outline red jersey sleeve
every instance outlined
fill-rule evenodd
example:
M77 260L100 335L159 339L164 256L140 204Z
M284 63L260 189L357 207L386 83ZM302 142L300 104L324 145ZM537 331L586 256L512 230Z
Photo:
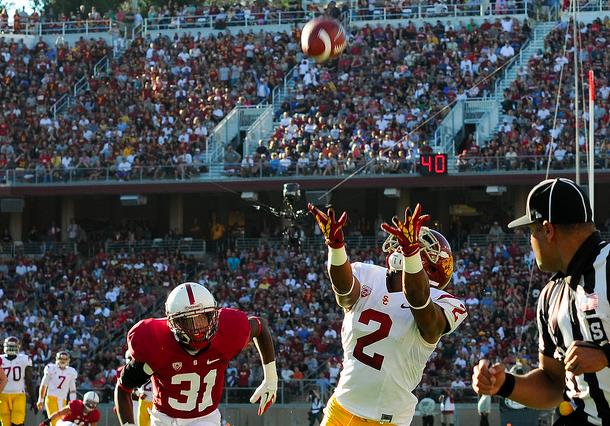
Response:
M142 320L132 327L128 334L127 340L128 342L128 348L135 361L147 363L155 372L162 365L164 360L162 354L164 349L162 342L166 342L170 336L173 340L173 335L169 329L166 318L160 319L150 319Z
M219 317L219 326L216 338L220 337L223 342L234 340L235 344L235 348L233 350L236 354L247 346L250 340L251 328L248 318L246 314L238 310L228 308L226 309L221 309Z

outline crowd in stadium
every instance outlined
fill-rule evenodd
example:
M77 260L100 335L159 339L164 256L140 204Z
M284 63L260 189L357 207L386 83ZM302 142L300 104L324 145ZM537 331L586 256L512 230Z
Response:
M351 171L367 162L369 173L414 172L414 159L425 151L437 125L456 99L479 96L492 89L499 68L519 50L530 34L529 22L509 18L490 18L479 27L473 22L451 21L392 27L379 25L352 29L347 50L336 62L324 66L306 60L299 48L300 30L295 26L291 33L227 31L206 37L188 32L179 37L147 35L135 38L118 60L110 58L109 73L93 71L94 65L113 50L101 40L81 38L73 47L59 39L56 46L50 46L41 39L32 50L7 38L0 40L5 59L0 68L6 83L3 88L5 110L11 111L0 125L1 151L0 168L16 170L16 178L32 182L66 181L78 179L96 180L109 171L109 177L127 181L134 175L151 178L189 178L205 170L203 162L207 136L215 125L235 106L269 101L271 92L294 66L299 66L299 79L276 113L280 123L260 151L243 160L245 175L282 173L281 160L290 161L289 171L295 171L298 161L310 160L300 169L304 173L327 175ZM64 113L53 117L50 108L84 76L87 84ZM241 156L231 157L230 169L238 170L243 162Z
M0 339L14 334L19 337L24 351L33 358L34 381L41 379L44 366L53 360L57 351L64 350L71 354L71 363L79 372L78 388L85 390L95 389L108 401L111 395L117 369L123 361L125 350L125 333L140 315L163 316L163 306L155 301L164 301L167 293L179 283L188 280L200 282L210 289L221 306L232 307L268 318L275 340L278 368L286 386L286 398L303 391L305 384L299 379L315 379L327 398L338 377L342 353L340 337L342 317L341 309L336 305L326 272L326 247L261 246L239 251L224 240L226 249L199 260L178 251L159 253L134 248L129 254L124 251L107 253L102 249L92 258L71 252L54 254L48 251L41 257L16 256L14 262L2 263L3 289L0 328ZM510 241L511 236L494 225L490 227L489 242L485 247L464 245L454 248L455 272L449 291L464 300L469 310L468 322L455 333L443 338L436 355L430 361L420 387L422 395L431 389L435 392L454 387L458 398L467 392L473 365L484 355L511 363L518 360L528 366L536 363L535 290L542 287L545 278L532 266L532 255ZM227 376L228 386L250 386L261 381L262 370L254 349L250 347L231 363ZM381 242L373 247L348 247L352 260L385 265L386 254L380 250Z
M141 173L153 179L168 177L180 179L202 172L207 135L234 106L264 102L293 66L300 67L297 84L277 112L278 127L250 158L235 154L225 163L239 176L282 174L283 170L315 175L345 174L367 164L368 173L415 172L415 157L429 149L428 141L453 100L480 96L493 88L498 69L519 51L530 35L529 23L502 16L480 24L451 21L392 27L379 24L351 30L348 48L337 61L325 67L306 61L299 49L299 29L283 33L228 31L207 37L189 33L171 38L149 34L135 38L117 61L109 57L111 73L94 75L92 67L112 50L102 40L82 39L71 46L61 40L53 47L41 40L31 49L6 37L0 40L1 93L4 115L0 117L0 169L17 169L21 178L39 182L101 178L103 168L111 168L117 181ZM203 265L179 252L100 253L92 258L48 251L40 259L21 255L0 266L3 297L0 312L0 337L18 335L24 350L33 357L36 380L58 350L68 350L80 375L79 388L97 390L108 399L125 352L124 345L108 345L113 337L122 336L135 318L187 277L207 285L222 304L267 317L273 327L282 379L297 393L299 377L308 377L325 364L320 383L336 384L341 357L340 330L342 313L335 303L325 271L326 248L259 247L240 252L230 247ZM469 321L455 333L443 338L419 389L468 388L473 364L483 355L513 363L536 364L534 294L546 281L532 265L532 255L509 241L510 235L492 236L486 247L454 247L455 273L450 292L464 299L469 308ZM550 143L556 144L554 168L568 167L574 150L568 129L574 128L570 97L555 101L550 88L562 83L564 93L571 93L571 62L561 48L567 29L560 25L547 39L547 51L536 53L505 95L504 109L507 117L498 134L482 148L467 142L463 169L489 170L495 165L483 158L506 157L505 169L529 169L527 155L545 155ZM607 36L610 28L608 20L581 27L580 36L590 48L581 54L594 70L608 67ZM229 384L251 385L261 379L262 370L253 351L244 351L234 363L235 374L228 373ZM599 91L601 102L595 114L601 154L607 153L608 84L602 80ZM49 109L84 76L89 86L63 114L53 118ZM385 255L378 247L350 247L352 259L385 265ZM551 106L560 101L557 117ZM170 11L153 12L170 17Z
M508 17L488 19L479 26L472 21L426 23L418 29L413 25L353 27L347 49L337 61L323 66L306 60L299 48L299 29L281 33L227 31L205 37L187 32L180 37L147 36L135 38L119 60L110 59L109 73L94 73L93 66L113 50L101 40L82 38L72 46L58 39L56 47L40 40L33 49L5 38L0 41L4 59L0 69L6 84L2 85L3 105L8 114L0 119L0 169L14 169L18 179L35 183L106 178L129 180L133 175L153 179L194 177L206 169L203 163L208 134L233 107L269 101L271 92L295 65L300 75L276 114L278 124L269 138L247 156L228 151L224 157L227 173L242 176L289 174L334 175L361 169L366 173L414 173L418 156L431 151L429 140L455 100L480 96L492 90L502 64L517 54L530 35L529 23ZM575 160L569 130L574 119L568 99L561 100L556 118L550 89L561 81L566 94L571 88L571 62L556 44L565 37L566 25L560 25L548 36L546 50L534 55L505 94L504 117L498 133L481 147L468 138L457 161L458 170L530 169L547 154L553 137L553 168L571 167ZM602 43L609 28L599 20L581 28L583 42L589 46L582 59L600 68L607 59ZM599 167L606 167L608 146L606 141L608 85L601 80L595 116L599 145ZM80 92L64 114L53 116L50 109L81 77L87 80L87 89ZM545 83L536 90L521 90L539 81Z
M574 66L573 55L563 45L565 39L572 40L571 29L562 21L546 38L544 51L540 49L531 57L526 66L519 68L517 78L504 93L503 110L505 116L497 134L481 148L472 143L457 160L461 170L489 170L499 167L495 156L504 157L500 165L507 170L533 170L536 161L546 165L547 158L552 148L551 167L555 169L573 168L576 162L575 141L574 90ZM598 18L589 25L579 24L580 43L587 48L581 50L578 59L583 69L591 69L601 78L596 88L596 102L594 115L596 168L606 168L610 167L608 122L610 118L608 100L609 90L607 77L603 71L608 62L608 48L606 41L610 35L610 20ZM578 140L582 151L586 153L585 134L582 130ZM585 112L582 117L588 122L589 113Z

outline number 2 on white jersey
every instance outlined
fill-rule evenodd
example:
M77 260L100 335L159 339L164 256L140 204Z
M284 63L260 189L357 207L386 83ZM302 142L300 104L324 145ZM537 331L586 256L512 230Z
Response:
M205 387L200 403L197 404L201 382L201 378L199 374L192 372L190 373L178 374L172 377L171 383L174 385L179 385L183 383L189 383L188 388L181 391L180 394L186 397L186 401L182 402L175 398L168 398L169 405L175 410L191 412L196 408L199 412L203 412L206 408L212 405L212 389L216 380L217 370L210 370L203 380Z
M392 319L388 314L371 309L367 309L361 313L357 321L367 326L371 320L380 324L379 328L368 335L358 338L354 350L354 357L361 362L377 370L380 370L384 359L383 355L376 353L371 356L364 353L364 348L385 338L388 337L392 324Z

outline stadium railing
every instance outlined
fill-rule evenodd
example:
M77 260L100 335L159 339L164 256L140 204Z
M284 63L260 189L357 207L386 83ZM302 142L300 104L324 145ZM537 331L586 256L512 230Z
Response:
M202 239L197 239L186 237L178 240L169 240L158 238L152 240L128 241L106 241L104 245L105 252L109 253L113 252L118 253L122 250L126 253L129 253L133 247L138 253L143 249L149 252L155 251L159 253L167 251L173 252L180 249L180 252L188 255L193 254L202 254L206 252L207 246L207 242Z
M142 251L162 253L168 251L173 253L177 250L187 255L193 254L198 255L213 249L213 244L203 239L185 237L178 240L169 240L158 238L152 240L128 241L109 241L88 244L88 253L83 253L93 258L102 246L107 254L113 253L118 254L122 252L129 254L133 248L137 254ZM64 254L72 250L77 254L85 252L77 243L67 242L59 242L47 243L15 241L11 242L0 243L0 257L14 257L19 254L37 258L43 256L48 248L53 255L58 255L60 248ZM288 244L287 240L282 237L240 237L228 236L229 247L247 252L252 248L258 248L263 245L277 249ZM354 248L358 247L363 248L381 246L386 238L382 236L366 236L353 232L345 238L347 246ZM483 247L490 243L494 243L493 239L487 234L469 234L466 240L470 246L476 245ZM509 244L514 240L520 247L529 246L529 236L525 234L506 234L503 240L503 244ZM319 246L324 244L324 239L320 236L304 237L299 240L303 247ZM610 233L604 233L605 238L610 238Z
M530 14L532 11L530 2L525 1L513 2L505 7L498 10L488 3L477 0L473 0L466 4L450 5L445 3L429 4L413 4L404 8L394 7L354 8L350 10L350 21L373 20L413 19L434 18L438 17L443 18L451 17L458 18L473 16L500 15L507 15Z
M498 10L482 1L472 0L466 4L456 5L439 4L435 5L412 5L402 8L396 7L352 8L346 14L350 22L369 21L382 21L406 19L440 18L451 17L457 18L482 16L526 14L533 17L536 12L532 3L527 1L508 2L507 7ZM220 30L232 27L261 27L267 25L290 25L303 23L324 12L324 8L313 6L307 10L295 11L273 10L241 14L217 21L216 16L207 14L197 15L193 14L147 18L143 19L141 32L164 30L176 30L198 28L210 28ZM20 33L25 35L68 34L84 33L86 35L104 32L115 32L120 28L118 23L108 19L80 21L54 21L30 22L29 17ZM582 3L586 11L608 10L608 6L604 1L592 1ZM9 27L6 32L13 32L13 28Z
M481 0L472 0L464 4L457 5L437 4L422 4L403 7L393 7L353 8L344 14L350 22L399 20L410 19L458 18L482 16L525 15L538 20L544 18L552 20L556 10L530 1L507 2L507 7L498 9ZM259 28L268 25L290 25L302 23L324 12L324 8L319 6L310 6L308 10L296 11L270 10L269 12L247 13L237 15L221 22L216 21L216 17L208 14L196 15L167 16L143 19L141 29L132 29L133 34L159 30L176 30L198 28L209 28L221 30L231 27ZM33 20L28 17L20 28L16 29L11 26L4 28L4 33L9 33L38 36L50 34L82 34L87 36L105 32L112 33L118 32L120 24L109 19L78 21L45 21L45 18ZM580 12L606 12L610 10L610 4L603 0L581 0L579 6Z
M65 255L72 250L78 254L78 244L71 242L55 242L49 243L25 241L14 241L12 242L6 242L0 243L0 256L5 257L13 257L21 255L33 257L40 257L45 254L46 250L50 250L53 255L57 255L61 249Z
M128 176L121 181L117 174L116 166L101 168L86 168L58 169L54 171L53 182L42 170L38 171L32 166L26 169L11 168L0 171L0 185L20 186L25 185L88 185L115 183L119 185L126 185L130 182L145 183L157 183L161 181L205 181L223 179L241 179L241 163L200 162L167 166L158 166L149 164L133 166ZM519 156L515 158L507 158L503 156L457 156L449 154L446 159L447 174L494 174L545 173L547 168L548 156L544 155ZM274 168L272 163L268 168L262 167L252 174L243 178L275 179L296 178L319 179L334 178L355 175L373 178L393 174L416 178L416 174L409 174L406 167L394 171L390 170L391 163L383 162L384 167L376 167L381 163L357 163L352 170L347 165L342 173L340 167L334 167L330 174L322 175L320 171L316 171L316 162L311 160L307 168L300 168L295 161L291 161L290 165ZM599 172L610 169L610 153L602 153L594 156L594 168ZM566 172L575 171L575 163L571 157L566 157L565 161L560 162L552 160L550 169ZM412 160L415 164L417 173L421 172L419 164L419 156ZM586 167L584 153L581 157L581 167Z
M252 247L257 248L262 246L278 248L282 245L288 244L284 238L240 238L234 240L234 247L242 251L248 252ZM373 248L377 246L381 247L385 239L385 236L367 236L355 235L352 233L344 238L347 246L353 248L359 247L362 249L369 247ZM484 247L490 243L495 243L495 240L487 234L468 234L467 241L470 246L476 245L480 247ZM521 247L529 246L529 235L525 234L506 234L502 241L505 244L510 244L513 240ZM305 237L300 240L302 247L319 246L324 244L324 239L319 235L314 237Z
M235 140L240 138L241 132L256 132L254 124L264 116L272 113L270 104L262 103L255 105L239 105L232 109L211 131L210 135L206 141L206 148L205 157L207 162L213 162L221 160L224 154L224 149ZM268 134L272 129L273 120L267 120L264 126L261 126L260 131ZM244 155L248 153L246 146L244 149Z

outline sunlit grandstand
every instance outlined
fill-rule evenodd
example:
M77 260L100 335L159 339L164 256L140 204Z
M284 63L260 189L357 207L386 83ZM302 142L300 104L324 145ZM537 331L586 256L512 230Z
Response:
M325 267L325 242L306 208L307 203L347 212L346 238L350 259L385 265L380 224L418 202L431 218L430 225L445 235L454 250L454 276L448 290L466 302L470 318L453 334L443 337L415 393L419 397L452 389L463 411L459 424L477 420L476 395L471 387L472 367L484 356L528 369L538 363L535 303L548 277L537 269L526 233L505 226L522 212L529 189L545 177L570 177L586 188L594 202L595 222L604 235L610 234L610 172L608 56L610 21L606 2L581 2L575 30L568 8L558 2L486 1L372 1L287 3L280 6L257 1L244 4L200 4L138 10L43 11L0 16L0 218L2 237L0 244L0 339L15 334L33 362L35 384L57 351L68 351L79 374L79 394L95 389L102 398L107 424L118 424L111 407L117 368L124 363L127 330L139 319L162 316L165 297L179 282L196 281L209 288L221 305L266 317L272 328L280 377L279 405L292 408L306 422L309 390L318 386L328 399L341 370L341 309L336 305ZM323 14L342 20L349 46L337 59L320 64L303 55L300 46L300 29L310 18ZM245 396L262 381L262 366L253 347L232 361L231 370L249 369L248 382L227 382L223 396L223 414L232 425L258 421ZM287 203L283 192L286 183L299 183L301 195ZM595 102L589 102L589 71L593 71ZM26 414L27 426L41 422Z

